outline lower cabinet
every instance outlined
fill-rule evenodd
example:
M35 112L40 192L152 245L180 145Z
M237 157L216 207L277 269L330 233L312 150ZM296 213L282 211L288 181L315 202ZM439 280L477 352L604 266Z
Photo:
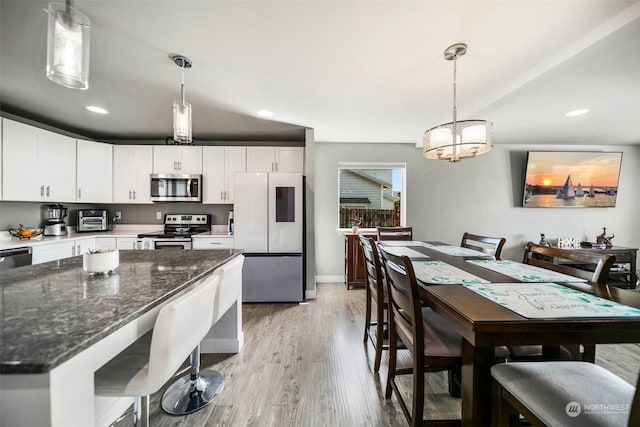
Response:
M119 249L128 250L132 250L136 249L136 243L139 239L135 237L118 237L116 240L116 248Z
M67 258L80 255L95 249L95 238L85 238L87 239L66 240L39 245L33 245L32 262L33 265Z
M234 241L233 237L193 237L192 240L192 249L196 250L219 249L233 249Z
M95 244L95 248L96 250L103 249L116 249L117 247L116 238L114 237L98 237L94 240L96 240Z

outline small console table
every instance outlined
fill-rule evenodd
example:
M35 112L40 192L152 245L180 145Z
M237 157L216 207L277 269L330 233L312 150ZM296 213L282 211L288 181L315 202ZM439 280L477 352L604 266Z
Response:
M619 286L628 287L635 290L638 278L637 275L637 266L636 259L638 249L617 246L613 246L608 248L576 248L571 250L584 253L595 254L593 253L602 254L614 255L616 259L614 267L610 270L608 284L614 286ZM617 267L622 265L622 267Z
M364 287L366 283L365 261L358 235L357 233L345 233L345 281L348 290L353 286ZM365 237L377 239L377 233L362 233Z

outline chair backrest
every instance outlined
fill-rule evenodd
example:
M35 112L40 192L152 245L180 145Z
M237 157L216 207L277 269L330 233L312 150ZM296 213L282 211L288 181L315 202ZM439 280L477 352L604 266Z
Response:
M157 390L170 379L186 359L197 347L210 329L212 320L214 299L220 280L219 276L212 274L201 280L198 284L194 285L182 295L169 302L160 310L153 329L149 358L148 373L148 382L151 388Z
M374 288L377 292L377 296L383 300L384 290L384 275L382 263L378 251L375 239L366 237L359 233L359 238L365 261L365 267L368 285Z
M242 292L242 271L244 260L244 255L239 255L214 271L214 275L220 276L220 280L214 300L213 317L212 324L216 323L229 309L236 300L241 302Z
M406 240L408 241L413 240L412 227L386 227L378 226L377 228L378 240Z
M461 245L459 246L489 254L494 256L496 260L500 260L501 251L506 241L505 238L490 237L471 234L467 232L465 232L462 237Z
M616 259L614 255L600 254L592 254L565 249L542 246L529 242L525 248L523 259L523 263L532 265L589 280L590 282L601 285L606 285L609 272ZM581 265L586 265L595 266L595 271L590 271L577 267Z
M414 270L409 258L405 256L398 256L386 251L384 247L380 247L380 252L382 256L385 270L390 311L390 321L403 344L415 355L418 348L421 355L424 347L424 336L422 332L423 322L421 302Z

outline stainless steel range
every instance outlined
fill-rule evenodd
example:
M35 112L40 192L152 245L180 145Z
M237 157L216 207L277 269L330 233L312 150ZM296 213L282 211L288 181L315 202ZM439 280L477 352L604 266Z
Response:
M141 249L143 246L143 239L150 239L152 246L148 249L174 249L178 250L185 249L191 249L191 235L211 231L211 220L210 215L203 214L191 215L182 215L166 214L164 221L164 231L139 234L138 237Z

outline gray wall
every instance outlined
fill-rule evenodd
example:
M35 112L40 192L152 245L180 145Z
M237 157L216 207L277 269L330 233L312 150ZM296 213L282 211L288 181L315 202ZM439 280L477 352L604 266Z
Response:
M505 237L507 241L502 258L521 260L524 242L539 240L540 233L544 232L548 238L571 237L594 240L606 225L608 234L615 233L614 245L640 247L640 146L594 146L496 145L492 152L474 159L468 159L456 164L424 159L420 150L409 144L338 144L317 142L315 146L316 186L315 190L316 270L319 280L331 280L344 274L344 236L338 230L338 162L407 162L407 225L413 226L415 240L435 240L458 244L464 231ZM624 151L616 208L521 208L526 153L527 150L608 151Z
M233 209L233 205L209 205L198 203L155 203L147 205L113 204L63 204L69 211L68 225L75 226L77 222L77 213L78 209L93 208L107 209L111 218L116 211L120 211L123 218L115 223L119 224L162 224L163 220L156 220L156 213L161 212L164 219L164 214L212 214L212 225L227 225L228 211ZM11 202L5 201L0 203L0 230L4 231L10 228L14 228L21 224L32 227L43 226L46 219L47 208L48 204L37 202Z

